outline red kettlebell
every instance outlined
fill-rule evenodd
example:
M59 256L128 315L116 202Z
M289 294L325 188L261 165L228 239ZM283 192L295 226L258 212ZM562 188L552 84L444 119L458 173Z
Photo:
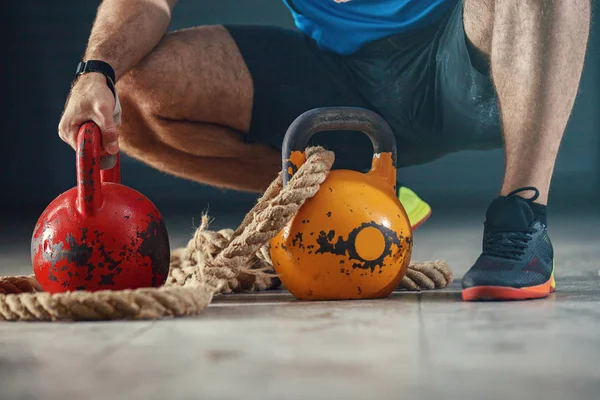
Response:
M164 284L168 275L170 260L169 240L164 221L154 204L140 193L120 183L120 162L118 154L115 167L101 172L100 162L101 154L101 131L95 123L89 121L80 128L77 141L77 186L63 193L50 203L40 217L34 229L31 246L32 263L35 275L44 291L54 293L81 290L89 291L134 289L144 287L158 287Z

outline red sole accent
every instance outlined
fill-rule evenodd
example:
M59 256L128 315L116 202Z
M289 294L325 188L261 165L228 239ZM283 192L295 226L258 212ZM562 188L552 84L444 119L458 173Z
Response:
M428 214L417 223L413 226L412 225L412 230L416 230L419 227L431 216L432 212L432 210L430 210Z
M498 286L478 286L462 290L462 299L465 301L488 300L523 300L545 298L551 293L555 291L555 289L552 284L552 278L543 284L531 287L517 288Z

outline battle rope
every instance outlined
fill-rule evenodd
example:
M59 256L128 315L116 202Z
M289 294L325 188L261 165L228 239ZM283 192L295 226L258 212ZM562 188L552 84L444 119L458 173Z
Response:
M185 248L172 250L169 278L163 287L120 291L72 292L51 295L42 291L34 276L0 277L0 320L19 321L150 319L197 315L209 304L215 294L236 291L264 290L277 286L279 282L273 270L268 250L268 243L292 218L303 203L315 194L331 169L334 159L334 154L319 147L307 148L307 162L300 168L287 185L283 187L281 174L268 188L236 230L225 229L217 232L207 230L209 219L204 215L201 225ZM399 287L410 290L437 289L447 287L452 282L452 271L443 260L421 263L412 263Z

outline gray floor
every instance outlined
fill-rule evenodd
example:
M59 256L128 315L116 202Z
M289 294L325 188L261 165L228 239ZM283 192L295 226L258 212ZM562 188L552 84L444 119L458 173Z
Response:
M553 215L550 233L556 248L558 292L549 299L529 302L501 303L462 303L457 282L448 290L424 293L396 293L386 300L339 302L298 302L285 293L220 296L201 317L167 321L60 324L0 323L0 399L410 399L561 399L600 399L600 230L600 214L570 212ZM478 254L481 231L481 209L461 216L440 212L416 234L414 259L447 259L459 277ZM11 235L2 234L1 274L28 273L28 225L9 226ZM184 243L191 232L192 220L187 218L169 220L174 247ZM217 216L217 224L235 224L235 220Z

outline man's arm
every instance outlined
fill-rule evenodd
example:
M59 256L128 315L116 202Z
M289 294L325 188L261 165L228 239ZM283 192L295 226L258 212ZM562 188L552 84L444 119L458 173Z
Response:
M100 6L91 32L84 60L100 60L112 65L117 80L133 67L155 47L167 31L171 18L171 11L177 0L104 0ZM111 154L118 153L118 137L117 126L113 118L116 103L113 95L106 83L106 79L103 74L91 72L80 76L72 87L65 109L58 128L60 137L72 147L76 147L77 133L83 123L92 120L99 126L102 132L102 141L104 149Z
M177 0L104 0L98 9L97 16L89 40L85 56L86 60L95 59L107 62L114 68L117 79L133 67L147 54L153 49L166 32L171 20L171 11Z

